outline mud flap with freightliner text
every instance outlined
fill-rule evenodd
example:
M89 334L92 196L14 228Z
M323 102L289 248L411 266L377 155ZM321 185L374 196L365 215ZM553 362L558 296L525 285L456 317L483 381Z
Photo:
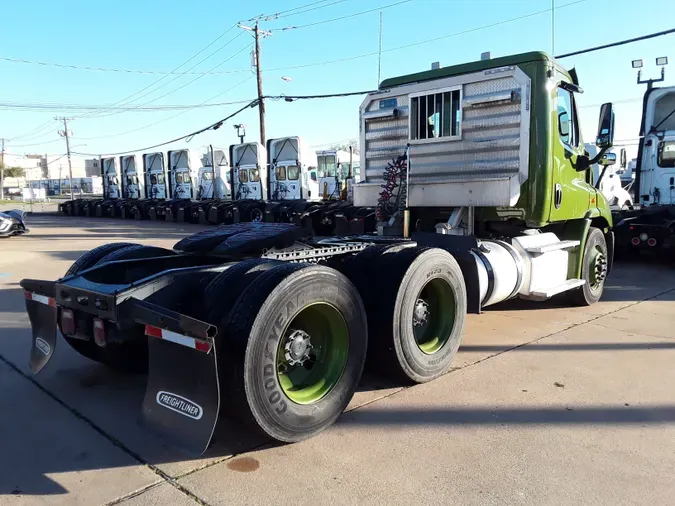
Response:
M25 291L26 309L32 326L32 343L30 357L30 368L35 375L42 370L51 358L55 350L57 338L57 306L54 298L55 292L55 282L25 279L19 283Z
M149 350L149 369L142 411L144 425L176 447L195 455L202 454L208 447L217 423L220 405L220 398L215 341L216 328L211 325L142 300L131 298L120 306L120 313L145 326Z

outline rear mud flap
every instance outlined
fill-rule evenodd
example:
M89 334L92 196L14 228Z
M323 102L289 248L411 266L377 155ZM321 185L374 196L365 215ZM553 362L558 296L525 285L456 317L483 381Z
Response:
M26 308L31 323L32 331L32 345L30 355L30 367L32 372L36 374L42 370L51 358L55 350L57 339L57 310L55 302L53 298L27 291L25 292L26 302Z
M188 348L169 341L149 337L149 371L145 396L142 409L144 425L150 430L167 440L170 444L191 454L199 455L206 451L211 439L217 423L220 403L220 398L215 343L208 353Z

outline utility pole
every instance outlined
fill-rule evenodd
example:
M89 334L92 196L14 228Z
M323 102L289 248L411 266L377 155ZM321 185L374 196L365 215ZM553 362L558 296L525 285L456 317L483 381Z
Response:
M256 22L253 28L239 24L238 27L253 33L255 42L254 51L254 63L257 80L258 104L260 128L260 142L264 147L266 143L265 118L265 107L262 83L262 77L260 51L260 38L271 35L271 32L260 29L258 20Z
M0 164L0 200L4 200L4 162L5 144L5 140L3 137L1 140Z
M255 61L257 80L258 102L260 129L260 142L262 146L266 146L265 117L265 107L263 95L262 80L262 76L260 64L260 43L259 41L260 37L259 24L256 20L254 31L255 39Z
M65 137L67 150L67 155L69 171L70 191L71 196L71 200L74 200L73 179L72 175L71 152L70 153L69 134L67 123L69 118L63 117L56 117L55 120L59 121L63 121L64 129L58 133L63 137Z

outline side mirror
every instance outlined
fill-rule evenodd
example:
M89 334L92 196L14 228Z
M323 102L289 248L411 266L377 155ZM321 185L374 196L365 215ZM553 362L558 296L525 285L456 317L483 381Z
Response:
M614 131L614 116L612 103L604 103L601 108L599 117L598 130L596 138L596 146L601 149L608 149L613 145Z
M600 166L606 167L614 165L616 162L616 158L617 158L615 153L605 153L598 162Z
M308 190L307 194L308 192L308 197L311 197L311 192L312 194L311 190Z
M625 169L626 169L627 165L627 161L626 150L625 148L622 148L620 152L620 168Z

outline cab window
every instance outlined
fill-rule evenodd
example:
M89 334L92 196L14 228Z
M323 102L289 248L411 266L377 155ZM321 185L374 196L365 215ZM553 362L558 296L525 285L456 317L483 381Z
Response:
M260 180L260 173L259 169L250 169L250 181L253 182L259 182Z
M675 141L659 141L657 162L659 167L664 168L675 168Z
M210 172L204 172L202 175L202 179L206 181L209 181L213 179L213 174Z
M247 183L248 181L248 171L245 169L239 169L238 174L239 182L242 183Z
M299 168L296 166L288 166L287 169L287 176L289 180L298 180L299 178Z
M558 130L561 141L568 147L573 149L578 147L579 139L579 134L578 125L574 103L574 99L571 92L562 88L558 88L557 101Z
M180 173L179 173L175 175L176 184L182 184L183 182L183 175Z
M287 180L286 179L286 167L276 167L275 172L275 176L277 181Z

